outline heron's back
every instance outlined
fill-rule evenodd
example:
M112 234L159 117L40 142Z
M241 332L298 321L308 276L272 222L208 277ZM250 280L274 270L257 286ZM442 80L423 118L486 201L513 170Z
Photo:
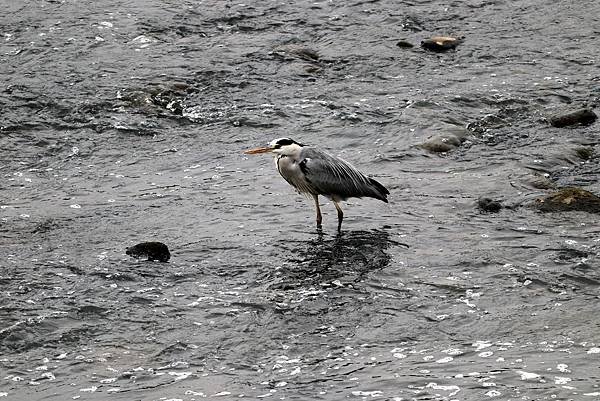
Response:
M304 147L300 155L299 167L310 190L305 192L329 197L336 201L340 201L352 197L372 197L383 201L387 203L387 196L389 192L384 186L377 181L368 177L359 171L348 162L317 149L309 147Z

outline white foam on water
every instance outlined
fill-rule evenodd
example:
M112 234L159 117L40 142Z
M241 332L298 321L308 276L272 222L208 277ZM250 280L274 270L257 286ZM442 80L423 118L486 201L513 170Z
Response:
M471 345L474 347L475 347L475 351L479 351L492 346L492 343L491 343L487 341L477 341Z
M185 395L193 395L195 396L206 397L205 393L201 392L197 392L192 390L186 390Z
M572 379L568 377L563 377L557 376L553 379L555 380L555 384L559 385L563 385L567 384L572 381Z
M383 395L383 392L381 391L375 390L373 391L352 391L352 395L357 396L363 396L378 397Z
M450 348L440 351L443 353L445 353L452 356L462 355L463 353L463 351L459 349L454 348Z
M540 375L535 373L522 371L517 371L518 374L520 374L520 378L525 381L534 380L540 379L541 377Z
M596 354L600 353L600 347L594 347L590 348L587 352L587 354Z
M460 392L460 388L456 385L440 385L436 383L432 382L430 382L424 387L426 388L430 388L436 390L446 391L450 391L450 392L447 397L451 397L455 395L459 392Z

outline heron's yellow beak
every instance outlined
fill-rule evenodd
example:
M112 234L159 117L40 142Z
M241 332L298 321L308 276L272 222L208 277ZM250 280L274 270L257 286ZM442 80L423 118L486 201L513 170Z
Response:
M269 147L257 147L259 148L250 149L243 152L246 154L257 154L271 152L273 148Z

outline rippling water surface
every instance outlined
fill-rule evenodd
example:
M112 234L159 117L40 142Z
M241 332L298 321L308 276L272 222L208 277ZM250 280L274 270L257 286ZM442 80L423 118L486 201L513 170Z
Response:
M547 117L568 107L596 107L600 94L597 38L600 33L600 6L597 1L398 1L311 2L145 1L3 0L0 18L0 189L0 397L9 400L143 400L268 399L325 400L356 399L409 400L600 400L600 323L598 319L600 230L597 215L582 212L540 213L528 205L551 189L574 184L599 194L598 125L562 129L550 127ZM343 233L337 234L335 208L324 202L324 230L315 231L313 202L297 194L280 177L269 158L243 156L242 151L281 136L320 146L353 163L391 189L390 205L366 198L347 202ZM127 246L150 240L166 242L173 254L169 263L135 260L124 254ZM419 48L420 41L436 34L466 37L454 52L432 53ZM483 213L476 206L480 196L500 200L505 207L498 213ZM447 152L433 153L420 146L433 138L450 146ZM400 39L415 44L412 49L396 46Z

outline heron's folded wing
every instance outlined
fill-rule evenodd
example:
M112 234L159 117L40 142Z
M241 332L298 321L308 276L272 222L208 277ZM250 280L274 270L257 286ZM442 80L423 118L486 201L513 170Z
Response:
M387 191L381 184L371 178L367 177L347 162L316 149L312 148L304 148L301 155L302 159L300 166L307 180L314 188L318 193L343 199L354 197L361 197L366 196L375 198L385 200Z

